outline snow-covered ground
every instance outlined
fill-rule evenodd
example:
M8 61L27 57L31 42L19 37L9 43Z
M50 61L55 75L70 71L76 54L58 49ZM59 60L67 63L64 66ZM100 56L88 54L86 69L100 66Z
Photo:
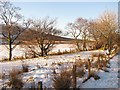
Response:
M101 79L97 80L94 80L94 78L89 79L88 81L82 84L81 88L118 88L118 82L119 84L118 79L118 55L114 56L110 61L110 68L108 68L108 71L110 72L105 72L101 70L98 72L98 76L99 75Z
M58 51L62 52L66 50L69 51L75 49L75 45L73 44L56 44L55 46L50 53L58 52ZM18 45L13 51L13 57L18 57L23 56L24 57L25 56L26 48L23 47L25 46L20 46ZM3 45L0 45L0 60L3 59L7 58L8 56L8 51L7 46Z
M8 58L8 52L9 54L7 47L9 46L4 45L0 45L0 60L6 58ZM12 55L13 53L13 57L15 57L24 56L25 52L24 54L25 49L20 47L21 46L17 46L13 51Z
M10 70L14 69L12 68L16 68L20 69L22 66L22 62L24 61L29 67L29 72L23 74L23 80L26 82L24 87L29 87L31 84L30 79L34 80L34 81L36 85L38 81L42 81L43 83L43 87L51 88L52 87L53 69L55 69L57 73L59 73L61 69L62 70L66 68L71 68L73 63L78 58L83 58L81 59L86 60L91 57L91 54L96 53L105 53L104 51L100 50L96 50L92 51L87 51L71 54L67 54L55 56L50 56L37 58L24 60L21 60L9 62L0 62L0 72L8 74ZM92 78L90 78L87 82L83 83L81 83L83 80L83 78L77 78L77 86L80 86L80 88L118 88L118 55L115 55L110 61L110 68L108 68L109 72L100 71L96 73L100 76L100 78L99 80L95 80ZM3 51L0 52L2 55L4 55L4 49L2 48L0 48L0 50L3 50ZM1 86L3 82L0 78L0 84ZM16 55L20 53L21 52L15 51ZM41 66L39 67L41 68L37 68L37 65Z
M107 52L100 50L96 50L92 51L87 51L71 54L67 54L55 56L51 56L36 58L32 59L22 60L7 62L0 62L0 73L5 73L6 75L10 73L8 72L14 68L22 69L23 60L29 67L29 72L25 73L22 75L24 82L27 82L24 87L28 87L30 86L32 82L30 81L29 81L32 77L32 81L33 79L35 83L33 84L37 84L38 81L42 81L43 83L43 87L51 88L52 86L53 71L55 68L56 73L58 73L62 70L66 68L72 68L73 63L79 58L86 60L91 57L91 54L98 53L103 53L105 54ZM100 77L100 79L98 80L94 80L94 78L90 78L87 82L83 83L82 82L84 78L77 78L77 86L81 88L118 88L118 55L115 55L110 61L110 68L108 68L109 72L105 72L101 70L98 72L97 73ZM67 50L74 49L72 44L60 44L56 45L52 51L52 52L61 51ZM21 48L19 45L13 52L13 57L16 56L24 56L24 48ZM5 46L1 45L0 46L0 58L6 58L8 54L7 48ZM2 87L1 85L5 82L0 79L0 87ZM37 65L41 66L39 67L41 68L37 68Z

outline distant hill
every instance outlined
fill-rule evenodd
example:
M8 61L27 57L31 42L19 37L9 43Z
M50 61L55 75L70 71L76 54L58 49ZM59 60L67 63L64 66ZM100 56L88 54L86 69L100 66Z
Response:
M46 36L50 38L48 39L54 40L59 43L64 43L69 44L70 43L74 43L75 39L71 38L69 38L61 36L49 35ZM84 40L78 39L80 43L81 42ZM95 41L86 41L88 42L92 42L93 43Z
M50 35L46 35L50 38L48 39L52 39L56 41L71 41L75 39L69 38L68 38L60 36Z
M70 38L59 36L47 34L44 33L44 34L46 38L46 40L49 39L50 40L54 40L55 42L60 44L65 43L65 44L74 43L73 41L76 39ZM22 40L26 42L28 42L32 40L35 40L33 39L35 35L34 36L34 32L28 32L28 31L24 33L22 37ZM3 38L1 32L0 34L0 44L5 44L6 42L4 40L4 36ZM79 39L80 42L83 42L81 41L83 40ZM92 41L87 41L90 42L94 42ZM18 39L19 41L19 38Z

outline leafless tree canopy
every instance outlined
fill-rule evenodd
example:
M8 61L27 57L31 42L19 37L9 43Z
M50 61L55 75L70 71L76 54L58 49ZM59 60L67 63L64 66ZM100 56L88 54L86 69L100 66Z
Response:
M114 44L115 44L117 31L118 30L117 23L117 17L115 13L109 11L105 11L98 19L90 22L90 27L89 31L90 33L97 43L98 44L102 46L104 46L104 48L109 50L109 52L110 52Z
M31 36L29 37L31 38L27 37L26 37L28 40L29 41L29 39L32 39L30 40L31 42L26 42L31 44L29 45L28 45L31 50L31 51L40 56L42 56L47 55L50 50L54 47L55 41L55 39L51 36L57 35L61 33L61 31L56 29L55 24L56 24L56 20L54 19L50 19L49 17L45 17L47 18L36 20L32 20L31 26L31 30L28 30L29 33L25 33L29 35L24 35L26 36ZM39 49L38 52L38 53L32 49L34 46L34 49L37 45Z
M24 23L20 20L22 20L22 15L21 15L17 12L21 9L18 7L13 6L10 2L6 1L0 1L0 18L1 22L0 23L1 23L3 28L2 29L3 40L4 39L3 41L7 44L8 44L8 47L7 47L9 51L9 60L13 59L12 58L12 51L19 43L20 45L21 40L20 42L20 38L19 38L23 31L27 29L29 25L28 21L27 24L25 21Z
M80 17L81 18L78 18L75 22L71 23L68 24L69 31L68 32L74 37L76 45L78 50L80 50L80 46L79 43L81 42L79 42L81 38L83 40L82 45L83 43L83 50L86 50L86 42L88 38L89 32L88 33L89 23L87 19L84 19Z

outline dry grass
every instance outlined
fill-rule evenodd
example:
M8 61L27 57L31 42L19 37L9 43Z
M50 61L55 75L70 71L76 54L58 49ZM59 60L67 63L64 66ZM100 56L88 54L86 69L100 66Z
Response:
M67 51L68 50L60 51L60 50L57 52L51 53L48 55L61 55L66 54L75 53L76 51L77 50L73 50Z
M80 68L81 67L83 67L86 62L85 60L79 59L80 60L76 60L75 65Z
M5 77L4 73L1 72L0 75L0 79L4 79Z
M23 87L23 83L22 78L18 76L13 76L15 77L10 77L9 82L9 86L14 89L16 90L17 89L21 89Z
M90 76L88 76L85 80L84 79L82 83L84 83L92 77L96 80L100 79L100 77L94 72L96 71L91 71Z
M94 72L96 71L91 71L90 77L92 77L96 80L100 79L100 77Z
M53 79L53 86L55 89L56 90L70 90L71 84L71 80L70 75L71 77L70 72L66 71L62 71L59 75L55 75Z
M22 66L22 71L24 72L28 72L29 71L28 66L27 64L23 63Z
M19 74L23 73L22 72L21 70L16 69L12 69L9 73L10 76L8 85L10 85L8 86L16 90L17 89L21 89L23 87L23 83L22 79Z
M14 56L12 60L22 60L26 58L22 56L15 56L15 58Z
M5 57L0 60L1 62L8 61L8 59L9 58Z
M76 76L82 78L84 76L85 72L84 68L77 68L76 72Z
M22 70L13 68L9 73L10 77L13 77L23 73L23 71Z

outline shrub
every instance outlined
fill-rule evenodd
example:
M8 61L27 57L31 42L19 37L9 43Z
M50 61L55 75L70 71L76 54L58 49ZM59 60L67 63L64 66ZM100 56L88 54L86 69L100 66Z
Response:
M84 79L82 83L84 83L92 77L96 80L100 79L100 77L94 72L96 71L91 71L90 76L88 76L85 80Z
M54 76L53 81L53 86L55 89L56 90L70 90L71 82L70 73L67 71L63 71L58 75Z
M84 68L78 68L76 71L76 76L81 78L82 77L83 77L85 73Z
M18 76L14 76L14 77L11 76L9 80L9 86L14 89L21 89L23 86L22 78Z
M96 71L91 71L91 73L90 77L92 77L96 80L100 79L100 77L94 72Z
M88 69L88 63L86 61L85 66L85 68Z
M20 60L26 59L22 56L15 56L14 55L13 60L19 60L22 59Z
M24 65L22 66L23 68L23 72L28 72L28 66Z
M16 90L17 89L21 89L23 86L22 78L19 76L20 72L21 71L17 69L13 69L12 72L11 70L9 74L10 76L8 85L12 88Z
M9 73L10 77L13 77L17 75L22 73L22 70L13 68Z
M80 59L76 61L76 66L80 68L81 67L86 63L86 62Z
M28 66L23 60L22 63L22 68L23 72L28 72L29 71Z
M4 73L0 73L0 79L4 79L5 78L5 74Z
M36 68L37 66L37 69L40 69L41 67L37 62Z
M77 50L72 50L66 51L68 50L60 51L60 50L59 48L58 52L53 52L48 55L59 55L66 54L75 53L76 51Z
M7 57L3 57L1 61L4 62L4 61L8 61L8 58Z
M103 67L102 70L106 72L110 72L109 71L106 67Z

